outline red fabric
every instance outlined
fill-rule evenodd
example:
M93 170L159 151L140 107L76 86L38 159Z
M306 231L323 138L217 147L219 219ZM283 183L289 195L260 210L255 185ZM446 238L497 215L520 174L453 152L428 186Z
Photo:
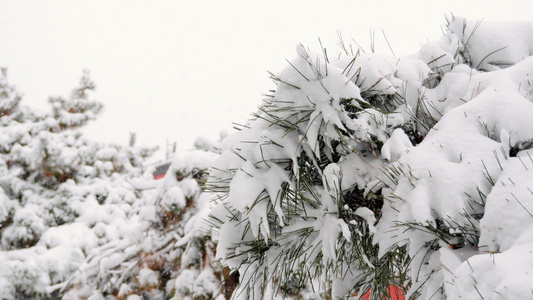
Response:
M402 290L399 288L395 286L391 285L389 288L389 290L391 297L390 299L393 300L405 300L405 298ZM361 297L362 300L366 300L370 299L371 291L370 291Z

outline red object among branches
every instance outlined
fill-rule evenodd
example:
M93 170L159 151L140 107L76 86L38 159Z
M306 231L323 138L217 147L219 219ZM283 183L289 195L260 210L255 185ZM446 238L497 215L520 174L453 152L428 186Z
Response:
M390 300L405 300L404 292L399 288L395 286L391 285L389 288ZM361 297L361 300L369 300L371 295L371 291L369 291Z
M165 177L166 174L170 166L170 162L165 162L156 166L156 168L154 172L153 173L154 179L157 180Z

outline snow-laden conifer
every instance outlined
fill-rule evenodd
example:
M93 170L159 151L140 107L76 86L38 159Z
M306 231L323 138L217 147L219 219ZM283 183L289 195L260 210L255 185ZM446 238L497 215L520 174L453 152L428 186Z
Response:
M533 40L530 23L502 23L478 22L452 17L448 22L444 36L440 40L423 45L419 52L405 58L351 51L341 42L340 54L332 54L324 49L317 54L300 45L295 58L279 73L271 75L277 86L265 99L252 119L223 141L221 155L212 168L207 185L218 196L210 217L217 233L217 257L240 277L240 284L234 296L242 299L269 296L341 297L362 295L371 290L371 299L382 299L396 286L405 291L408 297L454 299L462 295L489 298L530 294L518 284L529 282L530 264L525 252L533 202L527 180L532 161L528 151L533 137L527 116L532 108L530 75ZM520 263L508 263L512 254L525 259L517 274L510 271ZM519 220L523 230L508 236L518 223L503 220ZM500 211L505 206L507 214Z
M219 193L218 205L212 212L213 223L219 222L217 256L240 275L241 284L237 294L243 297L261 297L270 281L284 293L290 295L315 288L338 297L353 291L365 292L372 287L385 294L389 284L404 285L403 279L397 276L385 277L380 274L399 269L406 258L402 249L389 253L383 259L377 256L377 248L372 242L372 233L367 224L373 213L379 217L383 200L379 192L365 193L370 184L380 173L387 161L381 158L380 151L396 129L402 126L414 130L407 107L418 104L421 87L431 70L419 60L389 57L372 54L345 52L338 56L313 53L300 45L297 50L297 55L281 73L271 75L278 87L261 105L253 120L244 125L241 131L223 141L223 152L211 171L208 187Z

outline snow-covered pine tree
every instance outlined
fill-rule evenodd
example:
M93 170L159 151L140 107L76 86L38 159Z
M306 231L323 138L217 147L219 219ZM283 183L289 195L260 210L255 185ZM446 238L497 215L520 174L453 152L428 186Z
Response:
M70 97L67 99L60 97L52 97L48 100L52 107L52 115L58 122L61 129L65 129L78 128L85 125L89 121L94 120L101 110L103 106L100 102L89 98L89 92L94 90L96 86L92 80L90 79L88 70L84 70L84 73L80 81L80 86L73 90Z
M123 226L125 220L135 213L133 207L143 196L128 185L128 181L141 176L144 159L150 156L154 149L116 146L96 143L83 138L79 128L97 116L102 105L88 97L88 92L95 87L86 72L79 85L68 99L58 98L51 99L52 113L43 112L21 105L21 96L7 81L5 69L0 77L0 263L0 299L54 299L60 297L60 291L54 286L68 279L97 246L112 240L119 241L139 235L132 227L128 232Z
M218 205L212 212L213 222L218 222L219 230L217 254L232 270L239 272L241 281L237 296L258 298L273 291L289 296L312 290L317 291L316 297L338 297L353 292L364 293L372 287L375 295L387 294L389 285L406 286L403 276L383 276L395 270L401 273L406 257L404 248L388 252L385 257L378 257L378 248L372 242L373 225L380 212L383 202L380 192L364 193L392 157L410 145L409 139L400 134L403 130L418 133L416 123L410 119L424 113L422 109L413 113L410 108L419 106L422 84L431 71L422 61L405 58L396 58L345 50L338 56L328 56L326 52L315 54L299 45L298 56L280 73L271 75L278 86L260 107L253 120L244 125L241 131L223 140L223 152L211 171L208 187L219 195ZM381 150L391 137L402 148L392 153L382 154Z
M341 54L333 56L324 49L318 55L299 45L296 56L281 73L271 75L278 86L263 102L258 111L239 131L224 140L221 154L211 170L207 186L218 196L211 217L217 233L217 257L240 277L240 285L234 296L242 299L294 295L314 291L316 298L358 296L372 290L371 299L382 299L388 296L390 284L404 289L408 297L426 299L456 299L461 295L468 298L527 297L533 268L526 250L530 245L527 228L533 223L533 189L528 186L532 160L528 152L533 136L531 119L523 116L533 110L530 77L533 48L532 23L505 23L473 22L452 16L442 39L423 45L417 54L400 58L352 51L341 43Z

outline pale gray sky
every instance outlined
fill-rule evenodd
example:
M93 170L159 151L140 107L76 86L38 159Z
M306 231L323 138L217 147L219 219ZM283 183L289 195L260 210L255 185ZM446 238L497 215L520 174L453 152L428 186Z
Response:
M179 148L188 149L198 134L216 140L220 129L231 128L231 122L243 123L260 102L262 94L273 88L266 71L278 72L295 53L295 45L300 42L319 51L318 37L331 54L337 52L337 30L341 30L345 41L355 40L369 50L369 29L375 30L377 53L391 54L381 34L383 29L396 55L403 55L416 51L421 43L439 38L445 15L451 12L471 19L502 20L532 20L533 0L454 0L440 1L420 0L346 1L342 0L304 1L275 0L263 1L206 0L202 1L135 1L131 0L81 1L70 0L58 1L0 0L0 66L7 67L10 80L25 94L24 104L45 108L48 96L67 95L77 83L84 68L89 69L98 89L94 96L105 104L105 112L84 131L93 139L127 144L130 132L137 132L139 144L164 146L166 140L178 142Z

